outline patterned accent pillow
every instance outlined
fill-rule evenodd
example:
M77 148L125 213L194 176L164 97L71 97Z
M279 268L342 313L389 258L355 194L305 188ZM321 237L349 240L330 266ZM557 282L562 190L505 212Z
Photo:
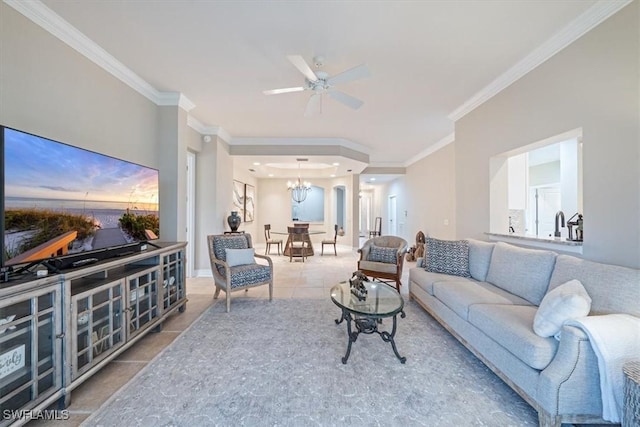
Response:
M396 263L397 255L398 251L397 248L379 247L381 246L372 245L369 252L368 261L379 262L394 264Z
M449 241L430 238L426 238L426 270L431 272L454 275L468 278L471 277L469 269L469 244L467 240Z
M214 253L217 259L221 260L226 262L226 249L248 249L248 244L246 236L228 235L220 235L214 237L213 242L213 247ZM220 274L224 275L225 273L224 267L217 265L217 269Z
M254 248L242 249L235 249L225 248L227 264L231 267L242 265L246 265L255 264L254 253Z

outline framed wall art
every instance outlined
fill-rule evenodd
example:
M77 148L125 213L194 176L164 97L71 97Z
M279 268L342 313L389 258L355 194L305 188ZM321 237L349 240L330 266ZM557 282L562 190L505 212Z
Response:
M255 187L249 184L245 184L244 189L244 222L250 222L254 221L255 209Z
M233 180L233 203L232 210L237 211L240 217L244 218L245 201L245 197L244 193L245 191L245 184L239 181Z

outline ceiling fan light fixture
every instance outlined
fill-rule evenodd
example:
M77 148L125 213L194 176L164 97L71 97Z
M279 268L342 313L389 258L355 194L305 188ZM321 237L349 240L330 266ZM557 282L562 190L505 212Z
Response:
M274 95L300 91L309 90L313 92L307 105L304 115L308 117L313 115L322 113L321 99L322 95L326 94L333 99L354 110L360 109L364 102L341 91L336 91L334 87L339 84L347 83L352 81L371 76L371 75L366 65L362 64L333 76L322 70L313 71L301 55L288 55L287 58L305 77L305 87L297 87L277 89L262 91L266 95ZM320 56L313 57L313 63L317 69L324 64L324 58Z

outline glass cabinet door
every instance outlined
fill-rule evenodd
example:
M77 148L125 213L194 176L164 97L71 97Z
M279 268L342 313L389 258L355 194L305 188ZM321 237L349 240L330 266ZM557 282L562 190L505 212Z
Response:
M177 252L164 256L163 257L163 308L165 311L175 306L179 301L183 300L186 296L184 269L184 251L177 251Z
M138 275L128 277L129 303L128 311L129 313L129 337L135 336L148 325L150 325L153 319L159 317L158 300L159 302L158 285L159 270L155 268L136 274Z
M25 293L23 298L11 298L7 305L0 306L0 408L10 410L18 410L30 402L43 400L62 387L61 346L57 342L61 337L60 287L56 285L54 289Z
M123 281L118 281L74 296L73 315L75 319L75 335L76 339L75 352L75 363L73 371L75 378L103 358L113 350L124 343L124 332L122 327L123 305Z

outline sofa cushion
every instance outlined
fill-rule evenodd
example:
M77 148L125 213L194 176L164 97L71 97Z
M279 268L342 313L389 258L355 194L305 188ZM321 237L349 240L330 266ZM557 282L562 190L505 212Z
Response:
M469 269L471 277L479 281L485 281L489 269L491 258L495 243L485 242L473 239L468 239L469 245Z
M254 265L241 265L230 268L231 288L243 287L248 285L268 282L271 278L271 267L265 265L252 264Z
M546 368L554 357L558 347L558 341L553 338L544 338L535 334L531 326L537 309L535 306L478 304L471 307L469 311L469 322L529 366L538 370Z
M528 305L529 303L525 300L488 283L484 282L460 281L435 282L433 288L434 296L461 317L467 321L470 306L476 304L512 304Z
M358 268L362 270L367 270L388 273L395 274L397 271L397 266L395 262L392 264L381 262L377 262L364 260L360 260L358 264Z
M372 245L369 252L368 261L387 263L396 264L398 252L398 248L390 248Z
M552 251L528 249L522 248L501 242L497 242L493 250L491 261L486 281L525 299L535 305L539 305L548 287L550 278L554 267L556 254Z
M427 238L425 248L426 270L431 272L455 275L462 277L471 277L469 270L469 245L466 240L450 241L431 238Z
M624 267L599 263L565 255L558 255L550 282L549 291L554 288L572 279L580 280L592 300L590 315L595 315L617 313L625 313L640 317L640 305L638 301L640 297L640 270Z
M433 296L433 285L435 282L448 281L467 281L472 282L472 280L470 279L439 273L428 272L423 268L416 267L409 270L409 280L412 285L417 285L429 294Z
M580 281L573 279L549 291L544 297L535 315L533 325L534 332L541 337L550 337L555 335L561 330L562 326L567 320L587 316L589 313L591 305L591 299L586 291Z

